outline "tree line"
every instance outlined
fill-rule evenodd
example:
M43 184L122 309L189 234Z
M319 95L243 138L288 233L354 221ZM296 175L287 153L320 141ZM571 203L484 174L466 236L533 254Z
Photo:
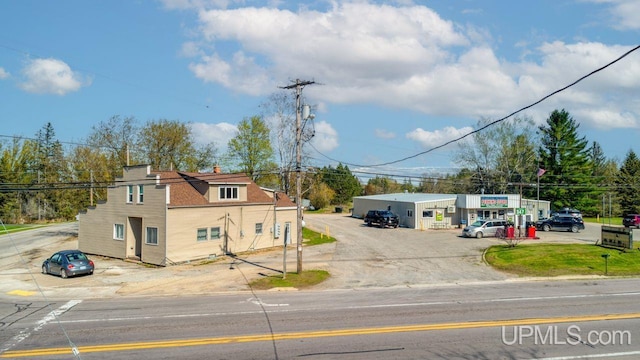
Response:
M81 144L60 143L50 122L30 138L13 137L0 143L0 218L6 223L19 223L73 219L78 212L106 198L106 190L127 165L148 164L154 170L209 171L218 164L227 172L243 172L259 185L284 192L294 199L296 130L294 98L289 94L279 93L271 96L261 107L263 113L239 121L237 134L226 144L227 151L222 155L214 143L197 144L189 123L168 119L152 120L140 125L134 117L114 116L93 126L89 135ZM579 124L566 110L554 110L543 125L535 126L531 118L518 118L494 124L488 119L480 119L470 139L459 141L455 161L461 167L453 173L425 174L418 178L406 176L376 176L363 184L347 165L340 163L336 166L314 167L303 146L303 197L308 199L315 208L349 204L354 196L402 192L495 194L520 193L525 197L549 200L553 209L576 207L588 216L603 213L605 201L611 214L640 213L640 196L636 190L640 177L640 161L631 149L620 166L614 159L607 159L597 142L589 142L579 134ZM303 127L301 141L306 142L313 137L312 127Z

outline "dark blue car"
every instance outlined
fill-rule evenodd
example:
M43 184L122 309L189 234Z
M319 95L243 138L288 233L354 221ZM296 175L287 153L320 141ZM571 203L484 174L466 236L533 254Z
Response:
M79 250L65 250L55 253L49 258L44 261L42 265L42 274L50 274L59 275L63 278L71 277L72 276L86 274L90 275L93 274L95 266L93 261L89 259L84 253Z

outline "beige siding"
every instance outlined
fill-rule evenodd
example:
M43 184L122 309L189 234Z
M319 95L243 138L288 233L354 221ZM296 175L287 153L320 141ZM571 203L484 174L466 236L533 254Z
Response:
M178 208L170 209L168 213L167 232L168 239L167 256L169 262L182 262L212 256L224 255L225 243L229 252L238 253L277 246L284 240L284 234L278 239L274 239L274 227L273 206L265 205L251 205L242 207L212 207ZM277 212L277 220L283 230L286 222L292 223L292 238L296 236L295 232L296 210L292 209ZM211 227L219 227L221 239L209 240ZM197 241L197 229L207 229L208 240L204 241ZM256 223L262 223L262 234L256 234Z
M229 184L216 184L210 186L208 191L207 198L210 203L218 203L226 201L224 200L219 200L219 189L222 187L238 187L238 195L239 199L235 200L229 200L232 201L247 201L248 196L247 191L247 184L237 184L231 183Z
M284 232L279 239L274 239L274 218L284 231L285 223L291 223L291 238L296 239L296 208L279 208L275 217L273 204L239 204L237 199L233 205L219 206L217 186L211 186L211 196L215 196L215 201L210 205L197 205L186 207L168 207L172 185L158 185L157 175L151 174L149 166L137 166L124 168L123 178L117 178L116 185L107 189L107 200L79 215L79 248L88 253L120 258L138 258L143 262L160 265L165 265L224 254L226 244L228 252L238 253L281 245L284 240ZM238 186L240 201L247 201L247 184L229 184L229 186ZM114 224L122 224L124 228L124 239L118 240L114 239ZM147 228L157 228L157 244L148 243ZM211 227L220 227L221 239L209 240ZM198 228L206 228L208 236L206 241L197 241L197 232ZM129 201L128 185L133 185L133 201ZM256 223L262 223L262 234L256 234ZM138 188L139 184L143 186L143 197L140 203ZM178 185L174 185L178 191Z
M107 201L87 210L79 215L79 234L78 243L81 250L88 253L120 258L140 254L140 260L154 264L161 264L165 257L165 216L168 193L165 186L155 186L155 178L146 176L148 169L144 167L134 167L125 172L125 178L118 181L118 186L110 187L107 192ZM158 245L145 245L146 227L156 227L158 231ZM114 224L123 224L125 228L125 240L114 240ZM134 202L128 203L128 185L134 185ZM141 219L142 228L132 229L130 219ZM138 185L143 185L143 203L138 203ZM142 236L142 240L136 244L132 234L134 230L139 232L137 236Z

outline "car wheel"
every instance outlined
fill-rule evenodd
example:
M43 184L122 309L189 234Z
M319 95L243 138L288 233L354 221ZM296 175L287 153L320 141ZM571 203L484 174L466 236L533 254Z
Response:
M60 270L60 274L61 278L65 279L69 277L68 276L66 269L62 268Z
M550 231L550 226L548 225L544 225L543 227L543 231L547 232Z
M481 239L483 237L483 233L481 232L477 232L476 234L476 238L479 239Z
M570 230L571 232L576 233L578 232L578 227L575 225L573 225Z
M371 222L369 220L368 222L367 220L366 225L370 227L371 226Z
M45 264L44 266L43 264L42 269L42 274L48 274L48 272Z

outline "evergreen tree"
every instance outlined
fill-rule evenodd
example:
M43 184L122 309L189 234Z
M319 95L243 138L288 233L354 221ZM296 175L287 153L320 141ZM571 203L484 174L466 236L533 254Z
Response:
M331 204L346 204L352 201L353 196L358 196L362 194L362 187L358 179L351 172L349 168L341 163L339 163L335 169L330 166L328 167L324 167L320 172L320 180L335 192L335 196L332 200Z
M640 186L640 161L633 150L630 150L627 155L620 169L616 182L617 193L619 197L620 205L623 213L640 213L640 192L637 191Z
M541 145L539 150L540 162L540 167L547 170L540 179L540 187L541 199L550 200L552 209L556 210L565 207L572 207L582 210L585 215L593 215L594 204L597 200L586 195L597 191L597 185L592 182L592 166L589 155L588 142L584 137L579 137L578 132L579 124L564 110L555 110L551 113L545 124L539 127Z

